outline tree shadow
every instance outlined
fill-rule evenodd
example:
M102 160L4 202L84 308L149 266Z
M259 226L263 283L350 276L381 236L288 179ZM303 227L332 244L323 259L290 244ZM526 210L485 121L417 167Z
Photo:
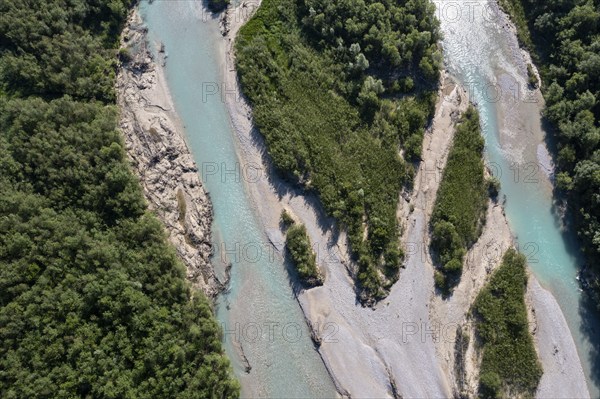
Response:
M219 18L221 13L225 11L228 7L230 2L225 0L202 0L202 5L205 11L210 13L214 19ZM155 0L150 0L151 2Z
M314 210L316 215L317 225L323 235L331 231L331 237L328 243L332 246L338 240L340 231L335 219L327 214L318 196L318 193L313 190L306 190L298 179L288 173L283 172L276 168L268 152L265 138L257 127L253 126L251 133L251 145L259 149L263 167L265 167L264 176L266 176L270 185L274 190L279 200L282 200L285 196L294 197L301 197L306 205Z
M586 341L588 342L590 349L589 353L580 355L585 356L590 364L590 375L591 381L598 391L600 388L600 318L598 312L598 305L592 296L586 293L583 294L579 304L579 312L582 322L580 329Z
M342 230L335 218L327 214L317 192L313 190L307 191L298 179L277 169L274 165L271 157L268 152L266 141L259 129L253 124L250 136L252 146L259 149L262 165L265 169L263 174L267 179L269 184L280 200L287 196L292 198L301 197L305 205L313 210L316 217L317 227L322 235L331 234L327 240L327 253L325 262L333 256L338 263L344 268L354 283L355 299L356 304L362 304L360 297L360 289L357 282L357 277L350 266L346 265L343 258L335 248L339 241ZM299 276L287 251L284 248L284 261L285 267L288 272L290 286L296 296L302 291L314 287L304 283ZM350 247L346 237L346 246ZM280 223L279 228L285 227ZM323 269L322 263L318 266Z
M600 391L600 312L598 306L598 301L591 291L592 287L586 287L585 276L589 271L590 267L585 256L581 251L581 241L577 235L578 223L577 218L568 202L569 198L566 193L553 187L553 198L551 211L554 218L555 225L560 231L565 244L566 251L575 261L580 279L579 283L582 287L583 291L578 304L578 310L581 321L579 329L589 346L590 353L581 354L583 362L590 362L590 378L596 389ZM556 170L558 149L558 141L556 137L556 127L543 115L541 119L542 128L545 133L544 141Z
M289 283L295 298L298 298L301 292L312 287L308 286L304 283L295 267L290 255L286 248L283 253L283 260L284 267L287 273Z

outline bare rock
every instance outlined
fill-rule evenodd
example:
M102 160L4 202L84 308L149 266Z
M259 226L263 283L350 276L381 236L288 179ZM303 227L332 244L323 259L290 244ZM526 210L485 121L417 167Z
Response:
M157 61L150 50L146 31L137 12L133 12L123 33L121 42L123 57L117 81L118 102L121 110L120 127L123 133L127 152L134 172L140 179L149 208L153 210L166 227L171 242L187 269L187 278L196 287L200 289L210 298L214 298L227 284L219 281L210 262L212 251L211 241L212 205L198 174L198 169L185 140L184 134L173 108L173 104L166 84L162 67L164 63L165 49L163 44L157 45Z

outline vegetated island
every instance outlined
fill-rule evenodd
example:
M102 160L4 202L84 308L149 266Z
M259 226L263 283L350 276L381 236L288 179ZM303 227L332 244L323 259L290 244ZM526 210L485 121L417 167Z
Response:
M525 292L527 284L526 257L511 248L504 254L502 263L492 275L490 280L478 295L472 309L476 332L480 341L482 354L479 384L479 396L483 398L516 397L533 397L542 376L542 370L529 328L525 298Z
M431 246L438 265L434 278L436 286L445 295L449 295L452 289L460 281L465 255L469 247L475 243L481 234L482 228L485 223L485 215L488 203L488 184L485 178L483 157L484 141L481 132L478 113L471 105L459 120L438 191L430 223L432 232L431 237Z
M283 210L281 216L281 223L285 232L286 239L285 244L291 261L303 284L309 287L319 286L323 284L323 278L317 264L316 255L313 250L306 228L303 224L295 222L286 210Z
M371 303L384 297L398 276L403 254L399 245L400 227L395 217L400 190L410 185L414 170L413 162L419 160L424 129L433 112L441 58L437 43L440 38L438 23L434 17L434 5L424 0L417 0L400 5L393 1L335 2L320 0L265 0L250 21L241 29L236 41L236 60L242 88L253 106L254 121L267 141L269 154L280 173L305 188L317 193L327 213L335 217L347 231L352 254L357 263L357 294L363 303Z
M0 2L0 254L0 397L5 398L55 397L132 397L141 398L190 397L237 397L240 390L221 347L220 332L207 299L186 284L184 268L172 248L166 242L164 228L146 209L139 183L130 171L118 129L114 91L118 37L132 2L124 0L84 0L27 2L16 0Z

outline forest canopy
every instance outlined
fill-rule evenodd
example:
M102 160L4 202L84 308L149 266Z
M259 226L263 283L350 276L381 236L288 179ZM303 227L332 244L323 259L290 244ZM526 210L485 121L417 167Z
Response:
M179 398L238 397L240 385L232 379L229 363L222 351L219 329L208 301L186 283L184 267L166 241L164 227L146 208L139 183L130 170L117 127L114 84L118 37L131 2L123 0L62 0L45 1L3 0L0 4L0 212L0 397L8 399L78 397L113 398Z

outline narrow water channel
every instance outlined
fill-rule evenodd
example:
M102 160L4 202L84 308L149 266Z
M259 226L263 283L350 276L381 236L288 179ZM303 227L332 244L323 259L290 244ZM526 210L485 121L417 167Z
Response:
M242 382L242 397L316 398L336 396L336 391L318 354L314 348L303 315L293 294L281 256L269 242L260 226L245 188L244 165L240 165L236 152L235 140L226 106L215 90L221 85L224 67L219 45L224 40L220 37L218 21L203 9L201 1L143 1L139 7L151 41L164 44L168 56L166 68L167 81L204 184L210 195L214 208L213 241L215 252L213 263L222 270L223 264L232 263L230 290L219 298L217 316L223 327L225 348L233 364L236 375ZM245 371L249 363L251 367L250 374ZM240 356L241 349L248 363Z
M493 172L501 181L501 198L505 197L508 220L521 252L527 256L529 267L543 286L555 296L564 314L576 344L592 397L599 397L598 378L599 368L593 361L598 358L597 346L600 323L585 303L576 277L583 260L578 256L578 244L573 234L565 233L553 205L552 188L548 174L549 163L545 145L546 136L540 113L543 99L527 88L527 69L514 35L510 33L505 15L498 10L494 0L440 0L435 2L444 37L442 44L448 69L468 90L480 113L482 128L486 143L486 158Z

